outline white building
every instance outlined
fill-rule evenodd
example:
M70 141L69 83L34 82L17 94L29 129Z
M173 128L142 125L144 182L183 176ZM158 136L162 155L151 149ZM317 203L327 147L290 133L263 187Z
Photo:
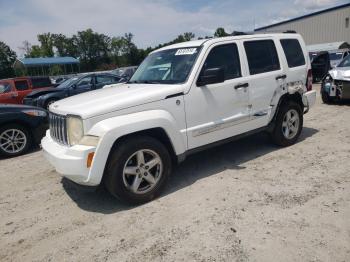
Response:
M345 42L350 43L350 3L306 15L285 21L255 29L255 31L262 32L280 32L292 30L302 35L307 45L336 42Z

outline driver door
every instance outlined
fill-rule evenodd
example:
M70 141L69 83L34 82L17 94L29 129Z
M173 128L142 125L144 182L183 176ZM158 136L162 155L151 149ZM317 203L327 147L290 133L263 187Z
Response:
M246 77L243 76L241 62L243 57L238 48L240 42L237 41L223 44L221 43L213 45L207 52L205 60L201 67L200 73L203 74L204 70L218 68L224 69L224 82L198 86L198 81L193 83L189 92L185 97L185 102L187 126L188 148L191 149L237 135L246 131L246 125L240 125L243 123L248 123L250 117L248 84ZM197 78L201 77L200 74Z
M71 95L74 95L90 91L93 89L93 76L86 76L81 79L75 84L74 88L71 89Z

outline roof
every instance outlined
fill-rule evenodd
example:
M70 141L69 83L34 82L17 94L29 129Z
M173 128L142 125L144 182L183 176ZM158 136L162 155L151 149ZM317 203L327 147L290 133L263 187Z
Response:
M280 22L266 26L258 28L255 29L255 31L263 30L266 29L280 25L296 21L306 18L329 12L344 8L349 7L350 7L350 3L346 4L341 5L326 9L316 12L302 16Z
M78 64L79 62L79 60L75 58L71 57L41 57L39 58L26 58L18 59L19 62L28 67L41 66L55 65L74 64Z
M307 50L310 52L328 51L331 51L340 49L345 48L350 46L347 42L334 42L330 43L326 43L310 45L307 46Z
M290 37L294 38L300 36L299 34L295 33L267 33L261 32L263 33L258 33L248 34L233 36L217 37L208 39L196 40L188 41L169 45L153 51L152 53L155 52L171 49L180 48L184 48L197 47L205 45L210 45L216 43L227 41L239 40L244 39L250 39L274 37L276 36L284 38L286 37Z

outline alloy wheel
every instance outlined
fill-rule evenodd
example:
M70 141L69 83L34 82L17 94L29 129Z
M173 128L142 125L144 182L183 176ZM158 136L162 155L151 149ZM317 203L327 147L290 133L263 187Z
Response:
M18 129L7 129L0 134L0 148L5 152L9 154L15 154L21 152L26 146L27 142L27 138L24 132Z
M148 192L156 186L162 175L163 169L163 165L162 161L160 157L157 153L152 150L146 149L142 149L132 154L126 162L123 172L123 182L127 189L133 193L138 194L143 194Z
M285 138L290 139L294 138L297 134L299 129L300 121L299 115L297 111L294 109L289 109L284 116L282 124L282 131Z

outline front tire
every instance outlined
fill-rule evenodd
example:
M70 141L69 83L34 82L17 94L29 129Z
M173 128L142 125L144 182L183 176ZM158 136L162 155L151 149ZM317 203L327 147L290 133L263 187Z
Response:
M48 112L49 110L50 105L56 102L58 100L56 99L52 99L48 100L45 104L45 108Z
M16 124L8 124L0 128L0 154L8 157L12 157L21 155L28 151L32 144L32 138L28 130L24 127L20 125Z
M104 182L106 187L111 194L121 200L133 204L141 204L152 200L158 196L164 187L169 176L171 174L172 164L170 155L166 147L160 142L152 137L144 136L139 136L123 140L116 147L110 158L106 169Z
M321 90L321 96L323 103L328 104L330 104L332 102L332 98L325 92L322 92Z
M285 146L283 147L289 146L295 143L299 137L303 126L303 114L302 107L298 104L292 101L287 101L286 103L282 104L277 114L275 126L271 134L271 137L274 143L280 146Z

